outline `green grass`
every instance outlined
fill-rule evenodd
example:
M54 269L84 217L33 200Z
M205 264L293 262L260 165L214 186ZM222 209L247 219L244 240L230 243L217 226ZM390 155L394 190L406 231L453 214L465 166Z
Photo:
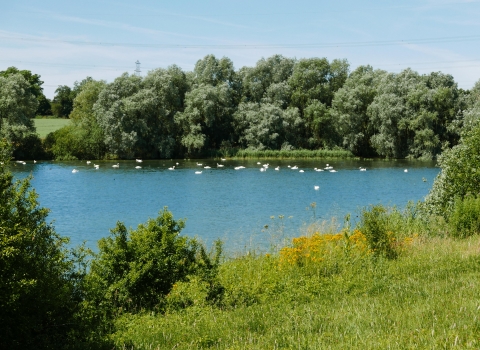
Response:
M40 138L44 138L51 132L53 132L71 123L71 120L67 119L51 118L53 119L34 119L34 123L36 128L36 130Z
M352 158L356 157L349 151L345 150L326 150L322 149L318 150L267 150L259 151L244 149L246 150L232 148L230 149L222 149L209 154L209 156L217 158L224 157L244 159L292 159L309 158L313 159L324 158Z
M356 256L346 257L328 265L294 266L279 267L278 256L259 256L247 255L227 260L222 266L218 277L226 292L220 305L210 305L202 296L203 291L195 281L179 284L179 296L192 299L192 305L183 309L172 309L164 314L125 315L116 321L117 331L111 337L118 348L151 349L395 349L476 349L480 348L480 238L476 236L463 240L433 237L418 238L400 253L398 259L373 258L369 256Z

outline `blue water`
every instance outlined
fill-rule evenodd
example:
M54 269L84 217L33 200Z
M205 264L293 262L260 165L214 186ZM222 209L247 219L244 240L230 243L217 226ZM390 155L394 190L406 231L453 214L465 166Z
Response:
M138 224L155 217L160 209L167 205L176 219L187 218L186 227L181 233L190 236L197 236L208 244L220 237L229 249L239 249L243 247L267 245L273 231L281 229L284 235L297 236L304 227L313 221L329 220L332 216L342 219L349 212L354 220L361 207L379 203L404 207L408 201L422 200L429 190L439 170L432 162L335 160L325 161L260 161L269 164L268 171L260 172L256 161L224 161L224 168L217 168L217 162L210 160L188 161L180 160L166 161L145 161L141 164L130 161L121 162L119 169L111 166L117 162L97 162L101 167L97 170L83 162L42 162L24 165L14 163L11 168L17 179L33 174L32 185L39 195L40 205L51 209L49 217L59 234L70 237L73 246L86 240L88 247L95 248L97 239L107 236L118 220L135 229ZM324 168L327 162L336 169L337 173L313 171L315 167ZM173 171L167 170L177 162L181 163ZM291 170L287 165L298 166L299 170ZM238 165L244 165L246 169L234 170ZM363 172L359 171L359 166L368 168ZM310 203L316 203L315 211L311 208ZM203 163L202 167L196 165L197 161ZM202 169L207 164L212 169ZM72 173L73 168L78 169L78 173ZM194 174L201 169L202 175ZM140 164L143 169L134 169ZM280 171L273 170L280 165ZM321 186L318 191L313 186ZM279 215L285 216L281 221Z

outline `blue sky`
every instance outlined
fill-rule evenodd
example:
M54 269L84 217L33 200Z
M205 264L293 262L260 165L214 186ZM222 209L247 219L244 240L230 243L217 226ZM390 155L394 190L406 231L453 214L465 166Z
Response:
M152 69L176 64L186 70L192 70L197 60L211 53L218 57L227 56L233 61L236 69L246 66L253 66L260 58L278 54L296 58L325 57L330 60L337 58L347 59L353 69L365 63L394 73L409 67L423 74L438 71L453 75L460 88L469 89L480 79L480 0L365 1L339 0L334 2L301 0L293 1L210 1L128 1L88 0L84 1L34 0L0 1L0 70L15 66L41 75L46 96L52 98L58 85L73 86L74 82L89 76L109 82L124 72L134 73L135 61L140 60L142 75Z

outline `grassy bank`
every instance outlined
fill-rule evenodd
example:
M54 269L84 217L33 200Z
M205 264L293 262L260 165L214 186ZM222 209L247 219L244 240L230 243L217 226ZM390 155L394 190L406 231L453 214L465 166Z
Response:
M257 151L245 149L233 149L226 149L215 151L208 155L210 157L217 158L226 157L236 159L294 159L309 158L313 159L324 158L356 158L350 151L344 150L269 150Z
M330 235L297 239L292 245L271 256L249 254L227 260L221 267L218 278L225 291L222 301L214 304L205 300L206 286L197 280L178 283L168 297L172 305L184 305L178 308L172 307L164 314L125 315L116 321L117 331L110 337L119 348L152 349L199 349L203 348L226 349L333 349L480 348L480 240L478 236L463 240L456 240L449 238L406 236L395 243L398 254L396 259L374 256L368 252L354 233L350 238L340 235Z
M49 119L44 118L40 119L35 119L33 120L36 128L36 130L40 138L44 138L51 132L53 132L71 123L71 119L63 119L55 118Z

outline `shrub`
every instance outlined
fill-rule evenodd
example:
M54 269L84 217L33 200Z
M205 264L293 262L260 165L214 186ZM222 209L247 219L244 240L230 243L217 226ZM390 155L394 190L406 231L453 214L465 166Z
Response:
M12 150L5 142L0 140L0 345L1 349L35 349L66 348L75 343L78 335L75 315L80 301L77 287L81 278L74 268L74 262L64 246L68 240L57 235L53 226L46 222L48 209L39 207L35 191L30 188L29 179L13 182L13 177L6 167Z
M101 307L100 313L96 314L97 321L102 322L110 320L115 316L123 312L136 312L144 310L162 311L165 305L165 297L172 289L175 283L186 281L188 276L196 275L206 282L209 288L215 291L218 287L215 282L216 271L218 266L221 253L221 244L217 242L214 254L208 254L203 245L196 240L181 236L180 233L184 226L184 220L174 220L172 213L164 208L156 219L150 219L144 224L139 225L136 230L128 230L120 221L111 232L111 236L99 241L99 252L93 256L87 280L87 308L97 305Z
M389 258L394 258L398 255L395 249L395 234L391 229L390 220L390 216L386 208L380 205L375 205L366 210L366 208L362 210L360 221L358 229L365 235L367 244L371 251L376 255L380 255Z
M480 198L471 196L466 196L463 200L459 199L456 200L451 214L449 218L449 224L451 235L455 237L465 238L476 234L480 233Z

